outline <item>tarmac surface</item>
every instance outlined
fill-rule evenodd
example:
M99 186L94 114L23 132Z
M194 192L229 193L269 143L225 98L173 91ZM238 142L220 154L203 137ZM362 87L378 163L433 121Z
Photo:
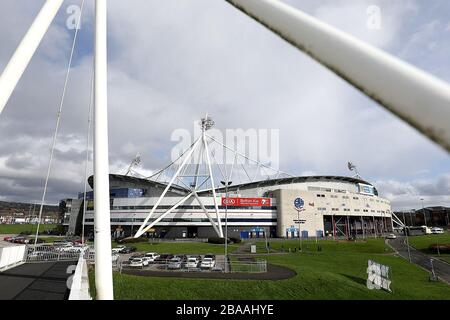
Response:
M432 272L431 261L432 257L429 256L421 252L410 246L411 262L425 269L430 272ZM438 259L433 258L433 265L435 274L441 280L442 280L450 285L450 264ZM406 237L398 237L397 239L391 240L387 240L388 243L399 255L409 261L408 247L406 244Z
M71 273L68 273L68 267L72 265L76 265L76 261L65 261L63 262L27 263L1 273L0 274L0 300L67 300L70 292L67 286L67 281Z

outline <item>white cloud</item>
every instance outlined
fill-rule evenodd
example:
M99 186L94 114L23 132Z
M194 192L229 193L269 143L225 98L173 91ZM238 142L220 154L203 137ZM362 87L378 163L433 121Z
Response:
M411 173L436 168L442 173L449 168L447 154L406 125L383 110L346 83L225 2L205 0L187 1L109 0L110 34L109 98L110 160L112 172L123 172L137 152L142 155L143 171L151 172L170 162L171 132L178 128L192 129L192 122L208 112L214 116L218 128L280 128L281 169L292 173L347 174L346 165L348 159L356 162L362 174L370 180L411 180ZM5 186L5 193L9 192L14 199L26 199L32 191L14 187L14 178L25 182L28 176L43 183L51 138L54 128L55 114L61 90L72 34L63 28L65 15L63 11L43 43L0 120L0 134L5 138L0 143L1 156L0 175L9 181ZM380 47L393 51L399 43L407 45L414 31L404 30L404 21L415 17L419 4L415 1L289 1L326 21ZM60 197L71 196L81 189L84 167L81 153L84 149L91 66L90 55L80 58L78 50L77 64L72 71L61 130L60 150L52 177L66 181L67 188L54 188L48 199L55 201ZM0 33L0 67L3 67L43 1L36 1L30 6L26 0L4 0L0 14L0 30L12 30ZM382 30L377 33L366 28L366 9L371 3L381 6L383 18ZM82 45L87 46L92 36L92 4L85 9L87 15L80 36ZM433 50L441 53L443 42L432 39L428 42L428 32L418 43L436 43ZM9 168L8 161L24 165L20 168ZM39 192L34 192L33 199L39 198Z

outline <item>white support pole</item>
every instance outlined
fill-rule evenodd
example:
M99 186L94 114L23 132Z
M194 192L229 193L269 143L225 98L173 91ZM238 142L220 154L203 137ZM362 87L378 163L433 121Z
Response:
M24 37L10 60L0 78L0 115L3 110L23 74L47 31L55 17L63 2L63 0L47 0Z
M109 177L108 132L107 101L107 0L95 0L95 66L94 89L95 98L94 113L94 211L95 215L94 219L95 225L95 280L98 300L113 300L113 289L112 266L110 212Z
M391 55L310 16L277 0L226 0L231 4L250 16L311 57L347 81L369 97L446 149L450 152L450 85L443 81Z
M202 140L203 138L204 149L205 151L207 164L209 172L211 184L211 188L213 196L214 203L218 227L220 233L220 237L223 238L224 237L223 232L220 215L219 211L218 206L216 195L213 175L209 153L208 147L207 144L206 135L204 131L203 130ZM226 238L225 241L227 241Z

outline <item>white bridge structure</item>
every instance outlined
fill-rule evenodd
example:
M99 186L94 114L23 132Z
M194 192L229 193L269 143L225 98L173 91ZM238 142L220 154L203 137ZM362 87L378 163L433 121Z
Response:
M444 148L450 152L450 85L423 71L347 34L336 29L278 0L226 0L231 4L260 23L345 80L386 109L405 121ZM95 68L93 85L94 91L94 117L93 122L94 134L95 224L95 275L97 299L113 299L110 222L107 103L107 0L95 0L95 47L94 52ZM4 70L0 77L0 113L1 113L58 11L63 4L63 0L47 0ZM201 145L207 150L206 133L196 143L193 149ZM196 193L201 184L194 184L190 197L196 197ZM217 227L221 235L220 218ZM142 226L140 232L144 231L149 226ZM174 179L179 177L180 170ZM55 136L59 125L58 120ZM45 192L42 203L45 199Z

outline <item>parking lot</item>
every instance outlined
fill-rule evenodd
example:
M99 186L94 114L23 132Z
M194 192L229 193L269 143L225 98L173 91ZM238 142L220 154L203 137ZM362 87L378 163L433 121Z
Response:
M119 254L118 259L118 267L120 270L127 269L142 270L160 272L223 272L225 269L225 259L224 255L184 255L162 254L146 253L140 252L142 253L123 254ZM145 255L154 257L147 259Z

